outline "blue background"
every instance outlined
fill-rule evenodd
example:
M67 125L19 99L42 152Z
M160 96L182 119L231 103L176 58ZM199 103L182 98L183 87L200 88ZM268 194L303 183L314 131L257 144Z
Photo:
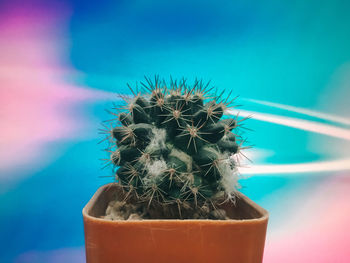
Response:
M41 146L38 155L29 162L22 162L31 149L15 152L16 162L0 163L0 262L84 262L84 237L81 210L98 187L111 181L112 169L102 169L100 158L105 158L102 145L97 143L103 138L97 133L101 121L110 118L104 109L110 108L116 93L130 94L125 83L133 84L147 76L159 75L167 79L171 75L175 78L187 77L192 82L196 76L212 83L218 90L233 89L233 95L240 95L239 102L244 110L313 122L338 128L349 134L349 123L269 106L251 100L277 103L328 114L349 120L350 3L343 1L179 1L173 3L162 1L3 1L0 5L0 17L6 30L0 44L13 38L24 56L29 56L30 48L18 41L16 37L35 41L43 35L43 56L54 54L57 60L56 66L62 70L55 81L68 86L73 92L75 87L90 95L69 104L68 117L84 124L76 129L73 134L32 143ZM314 163L349 158L349 137L345 135L341 138L325 128L325 133L312 132L306 128L296 128L254 118L245 124L254 131L246 131L250 143L255 145L252 151L253 165L269 165ZM275 231L286 226L286 232L293 231L295 225L285 226L282 220L286 218L286 205L291 207L291 214L297 213L302 197L311 198L316 187L321 193L334 178L348 178L349 165L334 171L319 172L285 170L275 174L244 174L240 182L244 193L271 212L268 236L272 241L268 245L266 262L278 262L273 240L283 240L283 237L273 238ZM2 63L0 70L0 86L4 93L0 103L9 104L5 97L7 77L12 68ZM48 65L32 64L37 74L47 74ZM29 115L35 125L44 127L51 124ZM18 21L27 17L30 30L16 31L17 27L27 28ZM31 93L30 80L23 76L24 91ZM22 59L15 46L10 51L20 64ZM57 104L59 112L67 110L68 104ZM31 138L32 134L23 129L23 137ZM347 254L336 262L346 262ZM320 245L310 244L312 248L324 248ZM0 54L6 55L8 51L3 47ZM15 119L16 113L4 112ZM6 155L5 143L0 150ZM344 217L349 218L348 210L344 210ZM293 253L287 250L280 250L284 253ZM9 129L18 129L10 124ZM297 262L308 262L302 258ZM31 68L30 62L24 67ZM61 88L53 86L58 92ZM20 114L25 114L25 107ZM53 48L48 47L55 42Z

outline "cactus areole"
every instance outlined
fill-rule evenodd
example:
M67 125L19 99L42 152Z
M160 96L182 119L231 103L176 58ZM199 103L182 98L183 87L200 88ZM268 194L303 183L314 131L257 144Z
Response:
M116 181L125 192L125 199L118 203L120 212L130 204L134 205L126 218L131 214L153 219L170 218L184 219L189 218L204 218L221 219L226 216L217 212L216 205L220 202L234 202L238 184L237 179L238 152L240 154L242 139L237 135L238 119L226 114L234 101L229 101L230 93L225 99L222 92L218 97L214 95L209 85L197 80L191 85L187 84L185 80L177 81L172 80L167 83L156 76L154 80L146 79L145 83L141 82L142 91L132 90L133 96L120 96L122 103L111 113L117 116L117 120L112 121L108 134L110 160L114 165L116 173ZM107 211L106 219L113 219L114 215ZM113 210L113 202L108 209ZM152 213L152 209L157 209L157 213Z

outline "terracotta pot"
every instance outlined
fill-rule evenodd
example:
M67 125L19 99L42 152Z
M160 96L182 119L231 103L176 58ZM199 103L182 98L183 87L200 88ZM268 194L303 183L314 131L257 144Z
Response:
M87 263L128 263L132 262L143 263L151 262L156 263L186 262L197 263L213 262L218 263L228 262L247 263L258 263L262 262L268 217L268 212L242 194L238 198L235 206L231 205L223 207L232 220L152 220L130 221L110 221L99 218L104 214L109 201L122 197L117 184L108 184L100 188L84 208L83 212L85 235L85 242Z

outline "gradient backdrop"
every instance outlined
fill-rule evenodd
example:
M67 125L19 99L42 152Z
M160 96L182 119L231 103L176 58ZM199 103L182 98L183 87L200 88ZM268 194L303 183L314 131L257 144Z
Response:
M103 146L96 143L102 138L97 132L101 121L110 118L104 109L111 107L116 92L129 94L125 84L153 75L194 78L198 77L211 81L219 89L233 89L235 95L240 95L239 103L243 104L241 116L254 115L246 124L252 130L245 132L254 148L245 153L254 161L242 168L241 190L271 212L264 258L264 263L325 262L350 263L350 231L348 225L350 217L350 5L345 1L330 0L326 1L301 0L293 1L178 1L174 3L159 1L25 1L0 1L0 263L85 262L83 228L81 210L97 188L111 179L99 177L111 175L111 169L102 170Z

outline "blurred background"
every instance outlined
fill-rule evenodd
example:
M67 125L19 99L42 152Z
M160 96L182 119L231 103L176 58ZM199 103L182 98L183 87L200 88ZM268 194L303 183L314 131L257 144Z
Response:
M111 117L105 112L117 98L116 93L130 94L125 83L134 84L145 76L186 77L191 82L196 76L212 83L219 90L233 90L233 96L240 95L237 103L242 104L241 116L253 115L246 124L251 130L245 133L254 148L245 153L254 161L241 168L240 190L270 212L270 217L264 259L264 263L287 262L350 262L350 233L348 227L350 216L350 18L350 2L334 0L316 1L277 1L273 0L221 1L131 1L120 0L108 1L24 1L0 1L0 263L85 262L83 225L81 210L98 187L113 180L102 176L113 175L110 168L102 170L102 162L98 159L106 157L98 130L102 121Z

